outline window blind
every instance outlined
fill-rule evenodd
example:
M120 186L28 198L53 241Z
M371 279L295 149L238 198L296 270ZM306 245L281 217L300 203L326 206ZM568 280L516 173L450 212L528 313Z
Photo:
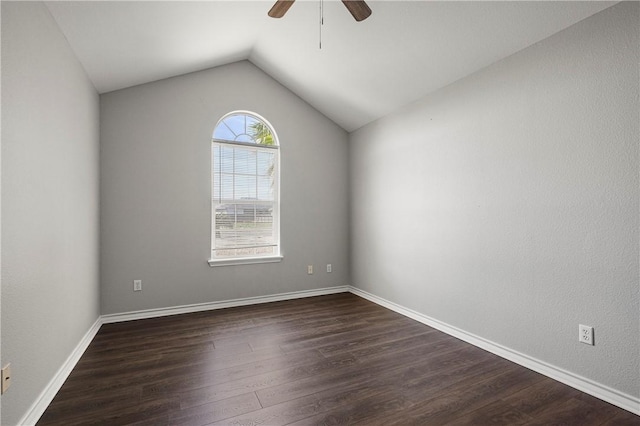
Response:
M212 180L212 224L213 232L212 257L217 258L264 256L277 254L277 197L278 155L277 146L258 145L251 143L220 141L214 140L212 148L212 163L213 167Z

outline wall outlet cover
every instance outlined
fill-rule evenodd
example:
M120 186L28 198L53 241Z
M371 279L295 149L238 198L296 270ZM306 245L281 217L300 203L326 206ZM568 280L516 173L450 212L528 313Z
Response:
M11 384L11 365L10 363L1 369L1 391L0 393L3 394L7 391Z
M579 327L579 342L590 345L594 345L594 336L593 327L580 324Z

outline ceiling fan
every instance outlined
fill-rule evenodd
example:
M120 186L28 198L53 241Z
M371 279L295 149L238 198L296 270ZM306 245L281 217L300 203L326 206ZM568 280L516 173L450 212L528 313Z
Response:
M344 4L356 21L361 21L369 17L372 12L364 0L342 0L343 5ZM275 18L279 18L283 17L292 5L295 0L277 0L268 13L269 16Z

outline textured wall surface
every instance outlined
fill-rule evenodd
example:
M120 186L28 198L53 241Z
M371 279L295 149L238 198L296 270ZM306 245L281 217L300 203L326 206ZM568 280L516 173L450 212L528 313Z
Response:
M363 128L351 135L352 237L352 272L355 286L446 323L636 397L640 396L638 180L639 102L639 3L619 4ZM594 326L596 346L581 345L577 340L579 323Z
M224 300L349 284L348 233L348 136L343 130L250 63L245 61L234 64L101 95L101 274L102 312L106 314ZM281 242L284 259L281 263L209 267L207 261L210 256L210 141L216 123L224 114L236 110L248 110L258 113L271 123L278 135L281 147ZM132 292L133 279L143 280L143 292ZM307 264L315 264L315 274L307 275ZM333 273L325 273L326 263L333 263Z
M12 363L12 387L2 397L2 425L15 425L27 411L99 316L98 260L98 174L99 100L97 94L45 6L37 2L2 2L2 334L2 364Z

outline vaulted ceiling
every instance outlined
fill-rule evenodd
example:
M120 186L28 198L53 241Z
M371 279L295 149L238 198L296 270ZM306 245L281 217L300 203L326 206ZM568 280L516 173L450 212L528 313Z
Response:
M373 13L367 20L357 23L339 1L324 0L324 24L321 29L322 49L320 49L319 1L298 0L283 19L268 18L271 1L80 1L76 2L52 1L46 4L99 92L103 93L182 74L247 59L348 131L352 131L436 90L514 53L614 4L615 2L571 1L566 2L534 1L461 2L457 1L368 1Z

